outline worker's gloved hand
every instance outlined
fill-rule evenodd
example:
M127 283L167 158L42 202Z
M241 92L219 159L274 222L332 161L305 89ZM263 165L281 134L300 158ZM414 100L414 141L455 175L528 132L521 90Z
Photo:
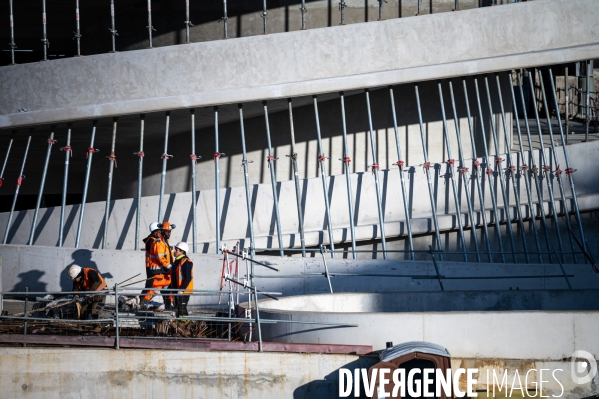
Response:
M90 296L84 296L80 301L80 303L85 304L91 304L93 302L93 298Z

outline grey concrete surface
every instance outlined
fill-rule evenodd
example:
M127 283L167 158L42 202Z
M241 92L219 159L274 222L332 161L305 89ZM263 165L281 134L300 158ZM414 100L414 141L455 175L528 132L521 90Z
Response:
M497 7L385 21L237 39L93 56L0 68L0 128L182 108L290 97L442 78L594 58L599 53L598 34L593 28L598 12L592 0L547 0L515 4L509 7ZM570 29L546 29L559 23ZM224 54L237 54L233 60ZM498 37L495 32L506 32Z
M308 325L284 323L266 325L262 330L264 339L269 341L292 342L351 343L359 336L363 343L382 350L386 341L396 342L423 341L433 342L448 348L452 356L483 358L555 360L569 358L575 350L582 348L597 357L599 353L599 347L593 333L599 326L599 311L539 311L437 312L348 312L336 310L328 312L281 312L261 309L261 317L276 317L287 320L353 323L359 326L354 328L312 328ZM325 301L329 295L323 294L320 300Z

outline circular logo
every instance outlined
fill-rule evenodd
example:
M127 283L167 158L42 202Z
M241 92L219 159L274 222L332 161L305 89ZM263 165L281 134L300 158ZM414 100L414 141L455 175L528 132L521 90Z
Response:
M580 385L585 384L589 382L594 378L597 373L597 363L593 355L588 352L580 350L576 350L571 356L571 375L573 382Z

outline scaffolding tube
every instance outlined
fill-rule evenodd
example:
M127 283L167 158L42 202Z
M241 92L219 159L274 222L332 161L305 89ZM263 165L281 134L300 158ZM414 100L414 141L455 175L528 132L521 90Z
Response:
M107 241L108 225L110 214L110 208L112 185L113 180L114 168L116 168L116 163L115 148L117 128L118 116L113 119L113 131L111 145L111 150L110 155L106 157L109 161L109 169L107 191L107 196L105 204L104 227L102 245L102 249L106 248Z
M60 148L60 151L65 151L65 163L63 179L63 183L61 205L60 215L58 247L62 247L64 242L64 218L65 212L67 191L68 181L68 175L70 160L72 156L72 150L70 146L71 137L72 123L68 123L67 126L67 138L65 147Z
M165 117L166 115L166 121L163 153L161 157L162 161L162 166L160 186L159 203L158 211L158 215L157 220L159 224L163 222L162 218L163 216L162 209L163 211L163 200L165 189L166 177L167 163L169 159L174 156L168 154L168 143L170 123L170 111L167 111Z
M255 255L255 247L253 223L253 218L251 204L249 173L249 163L254 161L248 161L247 157L243 116L243 104L238 104L239 111L240 127L242 150L242 165L244 173L244 181L246 200L246 204L248 220L248 227L250 238L250 256L252 260Z
M215 253L218 254L221 246L221 239L220 216L220 157L226 154L219 152L219 136L218 113L218 107L214 106L214 118L215 150L213 160L214 158L215 178L215 214L216 244Z
M112 53L116 52L116 36L118 36L118 34L115 25L115 11L114 0L111 0L111 6L110 10L111 16L111 28L108 29L111 34L112 46Z
M191 162L190 166L191 176L191 202L192 224L192 252L197 254L197 213L196 208L197 204L196 173L196 169L197 161L203 157L195 155L196 150L195 141L195 109L190 109L191 123L191 152L190 156Z
M47 174L50 156L51 151L52 147L56 142L54 139L54 131L56 126L51 126L51 131L50 136L47 141L48 143L44 165L39 189L36 204L32 221L32 224L29 239L27 245L33 245L34 238L37 219L39 212L43 195L44 187Z
M300 242L302 250L302 257L306 257L305 248L304 220L301 197L299 178L299 170L297 162L297 154L295 150L295 139L292 106L292 99L289 97L288 102L289 120L290 126L291 142L290 155L286 156L291 159L294 176L298 220L300 237Z
M139 250L139 245L140 237L139 237L141 217L141 204L142 190L143 168L143 161L144 155L143 149L144 137L145 119L145 115L141 113L140 118L140 144L139 151L133 154L138 156L138 177L136 205L136 217L135 240L135 250Z
M30 134L27 143L19 174L16 185L15 194L14 194L10 212L2 244L6 244L7 242L10 227L14 213L15 208L22 181L26 176L23 175L31 140L31 132ZM31 128L30 132L33 130Z
M87 160L86 172L85 177L83 193L76 236L75 243L75 248L79 248L82 227L84 216L86 199L89 186L89 182L91 171L91 166L94 152L95 153L100 151L94 148L94 144L97 125L98 121L94 120L92 123L92 132L90 141L90 145L87 150L86 156Z
M348 203L349 217L349 224L352 248L352 255L353 259L357 259L356 252L356 246L354 224L354 210L352 196L352 190L349 164L351 161L349 154L346 121L345 113L344 92L340 92L341 107L342 115L343 139L344 150L342 162L344 163L345 171Z

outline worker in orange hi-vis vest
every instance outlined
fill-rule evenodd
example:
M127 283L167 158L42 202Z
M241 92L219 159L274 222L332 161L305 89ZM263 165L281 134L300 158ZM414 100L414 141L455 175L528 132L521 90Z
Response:
M171 268L174 260L169 241L172 229L177 226L166 221L162 223L154 222L150 225L151 234L142 241L145 243L145 259L147 279L145 289L142 293L142 301L146 303L151 300L158 290L168 288L171 282ZM164 305L166 310L172 310L172 297L170 295L163 295Z
M177 317L188 316L188 312L187 307L189 300L194 288L193 273L193 262L186 256L189 249L187 242L179 242L175 247L174 251L175 259L172 269L171 278L172 279L171 288L181 290L173 293Z
M107 286L105 281L98 271L92 268L83 268L77 265L73 265L68 269L69 276L73 282L73 286L72 291L93 292L105 290ZM75 296L81 306L80 311L80 319L98 319L98 306L104 303L105 297L104 295L88 295L84 296Z

